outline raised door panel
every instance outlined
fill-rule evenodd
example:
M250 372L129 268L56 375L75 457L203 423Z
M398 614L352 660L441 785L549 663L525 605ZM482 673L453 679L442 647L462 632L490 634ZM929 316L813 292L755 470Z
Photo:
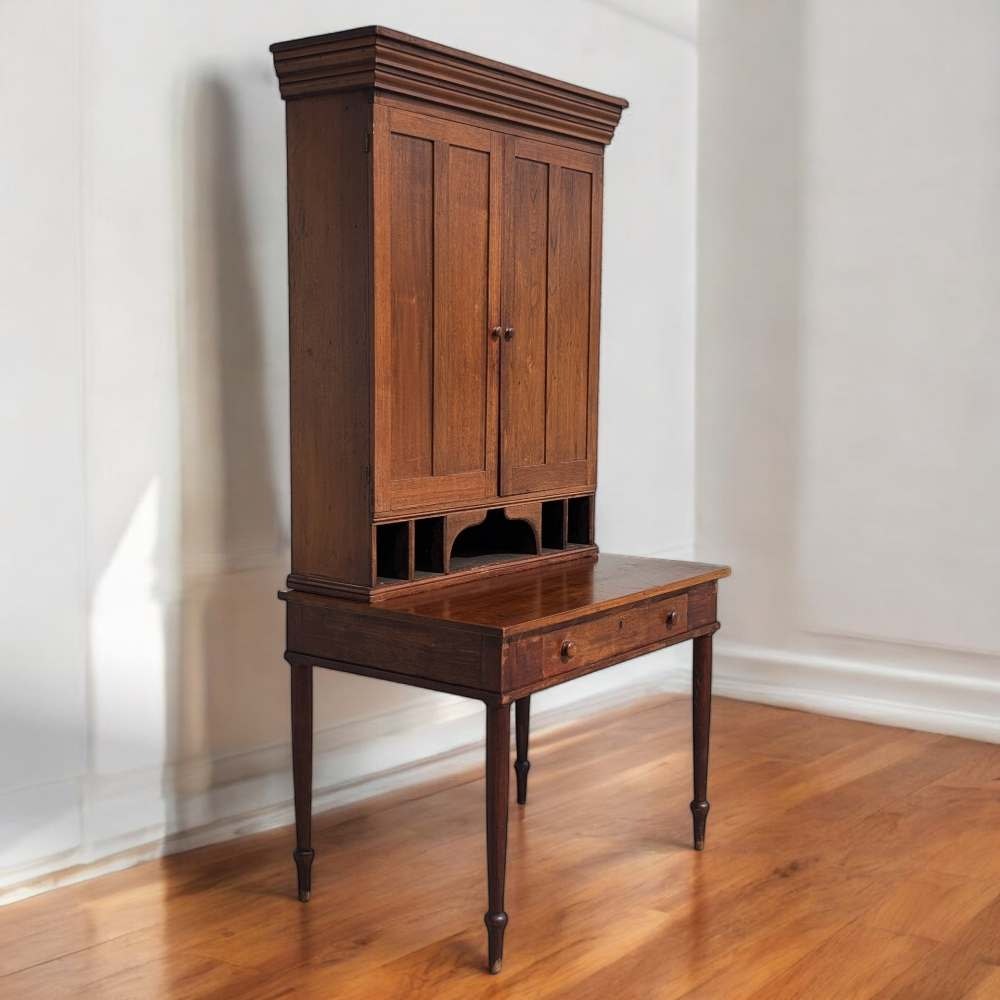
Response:
M499 322L499 207L502 161L500 136L489 131L394 109L376 108L375 217L376 354L375 509L384 513L495 498L497 481L497 341L489 333Z
M511 136L507 141L506 174L508 210L503 281L503 313L507 334L502 347L500 481L502 495L592 488L596 481L596 421L600 286L602 159L598 155Z

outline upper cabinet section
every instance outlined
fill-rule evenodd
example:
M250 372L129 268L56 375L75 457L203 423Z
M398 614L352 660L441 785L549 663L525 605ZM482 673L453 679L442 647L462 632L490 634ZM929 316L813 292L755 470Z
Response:
M378 26L368 27L279 43L271 46L282 97L288 99L369 87L382 94L408 98L578 140L602 144L609 144L627 101Z
M441 577L512 570L527 559L592 558L596 551L592 526L596 463L603 164L626 101L377 26L276 44L271 47L287 112L292 504L292 587L373 600L388 587L438 585Z

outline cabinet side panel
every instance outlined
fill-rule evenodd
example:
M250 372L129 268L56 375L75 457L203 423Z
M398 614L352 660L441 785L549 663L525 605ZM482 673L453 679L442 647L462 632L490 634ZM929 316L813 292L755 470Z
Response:
M321 576L363 585L371 583L370 491L371 365L372 318L370 167L366 136L371 126L371 105L363 93L347 93L286 102L288 169L292 517L292 569L295 574Z

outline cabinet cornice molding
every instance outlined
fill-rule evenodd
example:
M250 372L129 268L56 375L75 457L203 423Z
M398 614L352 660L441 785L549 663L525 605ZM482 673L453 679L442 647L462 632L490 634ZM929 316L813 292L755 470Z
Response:
M426 101L590 142L609 144L628 101L379 26L368 27L276 43L271 48L282 97L287 100L348 90L364 90Z

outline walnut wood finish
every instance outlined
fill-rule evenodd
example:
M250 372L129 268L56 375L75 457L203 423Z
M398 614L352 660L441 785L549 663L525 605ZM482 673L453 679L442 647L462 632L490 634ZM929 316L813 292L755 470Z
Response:
M483 524L491 512L489 508L480 510L456 512L445 515L443 544L444 556L444 573L452 570L451 559L453 547L460 534L467 529ZM524 521L530 530L533 543L533 551L525 554L538 555L541 551L541 502L529 502L491 509L497 511L502 511L504 519L508 521Z
M370 257L358 249L371 241L370 166L361 139L369 127L371 108L363 93L347 93L287 104L289 267L289 328L292 509L292 570L303 577L329 577L361 589L371 583L369 471L371 426L372 287ZM350 336L333 336L330 331L350 331ZM331 475L335 471L338 486L331 490Z
M289 203L290 344L292 381L292 568L286 600L286 659L290 667L299 899L311 894L312 670L321 667L474 698L485 704L488 968L500 972L507 918L504 906L510 760L510 705L516 703L518 803L526 802L530 694L680 641L695 641L695 841L704 846L711 650L718 581L730 572L722 566L597 555L594 533L604 152L627 102L379 27L370 27L276 44L271 47L286 109Z
M346 90L374 90L383 95L416 99L438 111L457 109L503 123L524 126L548 134L606 144L610 141L627 101L379 26L371 26L278 43L271 46L282 95L286 100Z
M692 704L693 759L694 764L693 799L690 805L693 818L693 837L695 850L704 850L706 823L710 805L707 799L707 791L712 675L712 641L710 636L695 638L693 642Z
M451 590L391 598L380 605L381 611L467 624L506 637L523 635L541 627L565 623L587 615L632 606L651 599L688 593L688 623L714 621L715 599L702 590L695 596L690 592L705 584L712 584L730 575L730 567L703 563L602 553L595 561L515 574L508 577L472 582ZM373 609L360 608L359 613L372 613Z
M500 322L500 257L499 234L502 135L490 130L382 107L375 109L374 187L375 253L375 365L374 512L435 508L441 501L473 503L497 496L497 368L500 346L487 332Z
M484 700L510 702L525 693L568 680L630 657L716 630L716 582L730 573L725 566L602 554L596 561L528 571L414 596L402 596L371 605L291 591L281 595L287 604L287 652L350 672L377 668L382 676L408 684L421 680L461 693L475 692ZM561 652L566 640L578 642L578 655L566 659Z
M285 595L287 603L287 641L288 651L329 661L342 660L346 664L376 668L385 666L401 678L420 677L473 690L501 690L500 641L486 632L460 623L433 620L369 610L382 607L323 598L290 592Z
M528 758L529 748L530 713L531 695L526 695L515 702L516 729L516 754L515 769L517 781L517 801L520 806L526 804L527 796L527 780L531 765Z
M533 669L548 677L599 662L624 648L640 648L658 643L663 638L686 633L688 594L653 600L634 608L576 623L548 632L531 643L526 639L521 648L521 665L530 661Z
M316 816L313 842L329 860L315 871L316 897L304 908L287 893L287 827L164 857L0 907L0 996L7 1000L120 1000L142 998L249 1000L292 998L467 1000L496 997L657 1000L994 1000L1000 988L1000 855L998 851L1000 746L810 714L716 697L713 708L713 840L703 854L689 848L690 709L687 697L662 695L552 729L538 715L532 740L532 810L511 813L505 905L511 916L500 980L482 973L483 847L481 770L466 770Z
M484 577L519 571L532 559L549 562L593 559L593 504L586 508L586 540L529 553L492 549L455 567L446 554L431 567L416 568L412 518L447 515L449 525L484 518L487 508L566 498L595 489L603 157L626 102L377 26L272 45L286 115L289 200L289 267L292 393L292 566L287 585L296 590L373 602L390 592L451 586L455 572ZM387 572L376 524L400 520L409 534L386 535L385 544L410 546Z
M309 665L290 665L291 696L292 746L296 847L293 853L297 871L299 901L308 902L311 894L311 870L315 855L311 838L313 737L313 667Z
M667 645L694 639L694 812L696 848L704 847L712 635L716 630L716 582L730 573L726 566L604 555L596 561L474 582L442 592L366 604L293 592L281 595L287 603L287 658L293 673L293 734L311 726L311 699L296 693L295 678L316 666L477 698L486 705L486 827L489 903L485 918L488 935L488 968L495 973L500 969L507 918L504 902L511 703L516 703L517 801L526 802L530 697L533 692ZM305 775L298 741L295 753L297 818L312 777ZM312 846L307 830L298 829L297 863ZM309 898L308 868L304 891L300 864L300 898Z
M602 157L546 143L511 137L506 144L507 200L503 290L506 322L501 381L501 494L594 487L596 480L596 405L598 373L600 298Z
M484 916L488 937L488 966L491 974L500 973L502 964L504 936L508 920L504 905L508 824L510 732L510 705L486 705L486 755L485 768L486 790L486 846L488 893L488 909Z

